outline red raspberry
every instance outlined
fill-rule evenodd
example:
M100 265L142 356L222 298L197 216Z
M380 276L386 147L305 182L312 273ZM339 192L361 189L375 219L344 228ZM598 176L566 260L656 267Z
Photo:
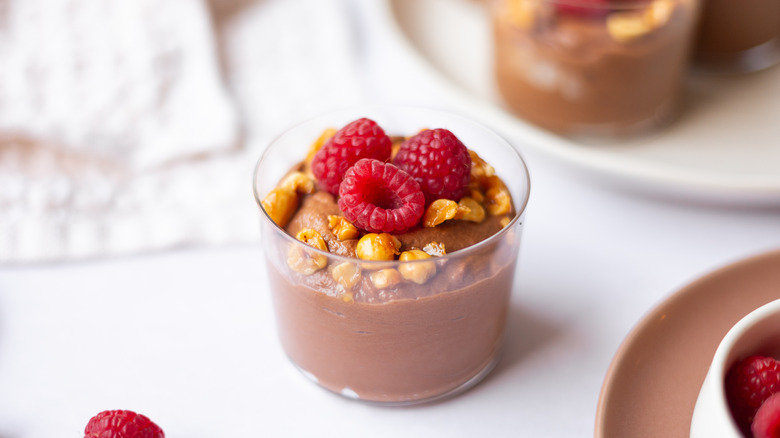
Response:
M471 159L467 148L453 133L445 129L435 129L433 130L424 130L403 142L393 161L398 167L413 176L420 185L428 204L437 199L449 199L457 201L466 194L470 177Z
M85 429L85 438L164 438L165 436L161 428L154 423L147 417L128 410L108 410L100 413L90 419Z
M392 141L378 124L372 120L366 118L362 118L349 123L338 131L322 147L314 156L312 160L312 171L322 189L336 195L339 191L339 186L345 173L354 163L363 158L373 158L384 162L389 161L391 155Z
M728 401L735 419L743 430L747 431L757 411L764 401L769 398L772 394L780 392L780 361L770 357L754 355L744 359L736 364L729 372L726 379L726 390Z
M607 15L610 10L610 0L562 0L564 1L554 3L555 10L558 14L585 17L602 17Z
M410 175L391 164L372 159L361 159L347 171L340 187L338 205L345 217L357 227L370 232L401 233L415 226L423 216L425 199L419 185Z
M766 399L756 413L755 418L751 426L751 430L754 438L776 438L780 437L780 393L776 393Z
M647 2L650 0L624 0L620 1L616 0L563 0L554 4L557 13L571 16L590 17L606 17L611 11L630 10L634 10L639 5Z

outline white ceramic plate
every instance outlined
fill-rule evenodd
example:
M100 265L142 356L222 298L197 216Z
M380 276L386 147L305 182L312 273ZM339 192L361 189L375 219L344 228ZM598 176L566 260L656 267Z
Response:
M713 202L744 206L780 206L780 66L749 75L719 78L690 74L686 105L678 121L668 128L654 135L619 144L580 144L549 133L526 123L505 110L493 86L491 30L486 8L477 0L387 0L387 14L392 22L389 27L403 46L408 49L423 71L440 79L467 111L490 124L531 153L537 152L618 187L704 202Z

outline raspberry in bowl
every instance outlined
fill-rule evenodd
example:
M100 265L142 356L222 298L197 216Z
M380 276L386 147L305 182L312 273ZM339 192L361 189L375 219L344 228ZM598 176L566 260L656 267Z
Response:
M695 438L774 438L780 435L780 299L760 307L743 318L730 329L718 346L696 402L692 419L690 437Z
M515 148L487 128L462 117L428 109L394 106L375 106L328 113L288 129L270 145L256 167L254 186L256 200L261 209L261 231L279 338L292 363L322 387L349 398L382 404L403 405L432 401L462 392L484 378L497 363L509 304L529 189L529 179L525 164Z

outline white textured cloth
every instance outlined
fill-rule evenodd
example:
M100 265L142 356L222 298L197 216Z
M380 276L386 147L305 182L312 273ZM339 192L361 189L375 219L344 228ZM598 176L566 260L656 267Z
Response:
M155 166L183 156L230 147L235 142L237 118L219 79L206 5L190 0L100 0L1 0L4 12L0 32L0 131L23 136L115 160L120 164L136 168Z
M0 0L0 149L0 263L71 260L125 254L189 245L220 244L253 241L258 235L257 214L251 192L251 169L268 141L287 126L329 108L359 103L362 99L350 35L350 22L343 3L311 0L215 3L210 6L197 0ZM227 15L210 20L210 10Z

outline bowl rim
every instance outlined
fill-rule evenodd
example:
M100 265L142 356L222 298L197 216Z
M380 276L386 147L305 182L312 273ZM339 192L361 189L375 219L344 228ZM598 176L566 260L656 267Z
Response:
M694 411L691 421L691 431L702 427L696 422L710 422L713 414L726 417L721 424L722 427L731 427L730 431L723 431L730 436L742 436L738 426L731 412L727 397L725 380L729 370L737 358L729 359L735 347L749 330L759 324L771 318L776 318L780 321L780 299L776 299L760 306L744 316L731 327L718 344L695 405Z
M727 364L729 356L741 338L748 330L766 320L775 317L780 319L780 299L776 299L753 310L738 321L723 337L715 352L710 368L713 375L722 379L725 377L731 364ZM724 394L725 399L724 385L721 384L717 386L720 394Z

